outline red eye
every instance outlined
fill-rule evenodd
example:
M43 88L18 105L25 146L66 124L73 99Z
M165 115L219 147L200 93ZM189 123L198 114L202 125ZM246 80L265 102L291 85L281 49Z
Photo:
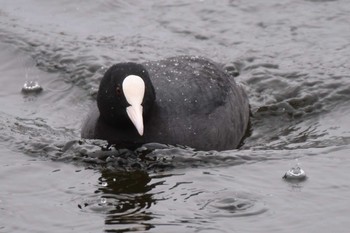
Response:
M122 91L120 86L118 85L116 88L116 93L118 96L122 95Z

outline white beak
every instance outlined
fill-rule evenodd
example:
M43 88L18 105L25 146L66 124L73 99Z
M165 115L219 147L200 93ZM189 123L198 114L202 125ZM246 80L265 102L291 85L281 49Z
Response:
M142 104L141 106L144 97L145 89L145 84L143 80L143 79L138 76L134 75L128 75L124 80L122 86L125 97L130 106L126 108L126 113L127 111L128 116L136 128L139 134L142 136L144 131L143 116L143 109Z
M137 105L135 106L130 106L126 108L127 113L130 119L136 128L138 132L142 137L144 129L143 121L143 117L142 112L143 108L142 105Z

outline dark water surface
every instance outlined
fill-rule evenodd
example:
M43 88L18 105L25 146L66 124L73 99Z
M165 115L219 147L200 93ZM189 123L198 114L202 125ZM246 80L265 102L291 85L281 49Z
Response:
M118 1L110 0L88 1L0 0L0 156L0 232L122 232L126 231L183 232L348 232L350 207L350 60L350 0L190 1ZM252 109L252 134L239 150L219 152L200 152L189 148L154 145L148 145L133 152L125 150L101 151L106 142L96 140L84 141L79 139L81 123L94 100L99 81L106 69L115 62L152 60L183 54L206 56L226 65L229 71L241 73L236 79L247 89ZM287 182L282 179L283 174L298 163L304 169L309 179L303 182ZM45 90L35 96L20 93L24 81L37 80Z

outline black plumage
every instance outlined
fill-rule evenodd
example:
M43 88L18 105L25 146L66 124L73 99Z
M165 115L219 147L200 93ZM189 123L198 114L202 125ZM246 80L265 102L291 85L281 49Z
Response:
M113 66L105 73L100 85L97 100L97 105L92 108L82 128L82 137L104 139L110 143L119 146L130 146L153 142L168 144L189 146L199 150L221 150L234 149L238 147L247 130L249 122L249 104L247 96L242 87L236 84L233 77L226 73L223 67L208 59L194 56L180 56L157 61L147 62L141 64L131 63L120 63ZM129 75L138 75L145 81L145 93L143 101L144 133L141 137L126 114L125 108L129 106L121 87L124 78Z

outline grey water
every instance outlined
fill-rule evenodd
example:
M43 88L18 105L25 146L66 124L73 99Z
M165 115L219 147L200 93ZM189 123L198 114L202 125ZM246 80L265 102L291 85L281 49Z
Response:
M204 0L160 1L70 0L51 1L37 0L0 0L0 228L1 232L228 232L348 232L350 207L350 29L350 1L344 0L231 0L224 1ZM252 131L242 147L236 150L219 152L214 151L204 152L181 146L147 145L134 151L120 150L102 151L106 143L98 140L81 140L80 127L95 97L100 78L108 67L117 62L154 60L182 54L205 56L225 65L228 70L239 74L235 79L247 89L252 111ZM307 180L290 182L281 178L285 172L296 165L300 165L307 175ZM43 88L42 92L35 94L20 93L25 81L37 81Z

